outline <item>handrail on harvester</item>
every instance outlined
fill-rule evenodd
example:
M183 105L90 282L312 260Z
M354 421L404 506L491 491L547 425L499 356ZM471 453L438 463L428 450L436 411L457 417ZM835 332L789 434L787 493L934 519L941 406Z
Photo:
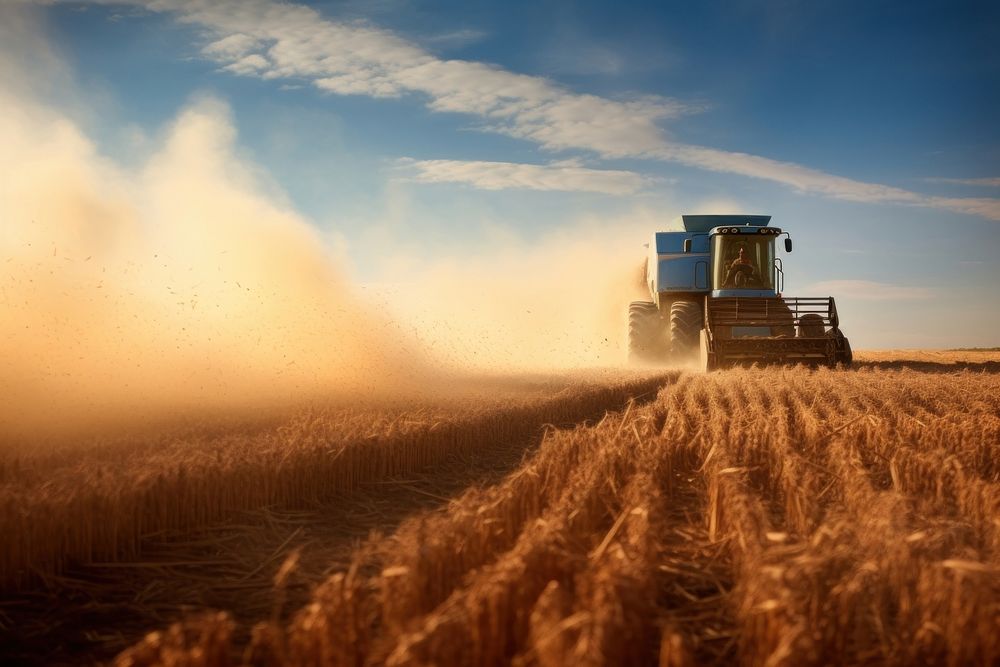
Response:
M821 319L824 327L839 328L839 318L833 297L774 297L770 298L750 297L720 297L706 299L705 318L705 327L709 330L722 326L762 327L767 326L799 326L805 316L811 315L811 324L818 325L817 316Z

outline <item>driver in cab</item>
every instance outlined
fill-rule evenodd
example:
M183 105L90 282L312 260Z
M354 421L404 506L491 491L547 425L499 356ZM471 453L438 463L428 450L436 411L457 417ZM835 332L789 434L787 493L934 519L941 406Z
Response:
M757 272L753 263L747 254L746 249L744 245L740 245L737 256L729 266L724 283L725 287L746 287L750 286L757 281Z

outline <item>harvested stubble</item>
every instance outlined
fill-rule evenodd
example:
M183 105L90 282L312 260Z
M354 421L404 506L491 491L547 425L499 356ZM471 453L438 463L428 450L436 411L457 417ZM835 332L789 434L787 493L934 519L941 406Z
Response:
M360 485L424 469L446 459L472 459L493 448L522 443L541 433L545 424L574 423L625 403L629 397L653 392L664 383L664 375L629 375L598 384L576 382L553 395L485 402L480 398L434 409L308 412L277 428L212 438L166 440L141 447L89 448L74 461L72 455L11 458L0 464L0 589L15 590L62 571L70 563L110 562L137 557L144 536L170 531L182 532L225 520L237 511L268 506L307 506L319 498L352 493Z
M856 372L797 369L683 375L649 404L606 419L596 426L550 432L539 450L500 485L468 492L442 510L414 518L389 537L374 536L356 555L352 568L331 578L286 627L262 623L244 657L252 664L400 665L721 664L786 665L855 664L998 664L1000 653L1000 490L996 458L1000 440L1000 375L986 373L865 370ZM232 660L224 618L212 617L202 632L155 633L117 659L119 665L190 665Z

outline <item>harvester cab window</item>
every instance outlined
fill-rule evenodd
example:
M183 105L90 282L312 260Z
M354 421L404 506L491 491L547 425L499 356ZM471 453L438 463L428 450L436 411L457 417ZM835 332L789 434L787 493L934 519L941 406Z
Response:
M731 236L715 235L712 240L712 245L714 285L716 289L773 289L774 239L741 234L735 234Z

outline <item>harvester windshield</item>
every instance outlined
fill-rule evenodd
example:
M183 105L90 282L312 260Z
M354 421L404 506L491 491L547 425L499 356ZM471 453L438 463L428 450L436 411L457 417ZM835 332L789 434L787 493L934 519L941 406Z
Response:
M774 289L774 238L745 234L722 235L718 234L712 237L713 283L715 289L743 289L766 290Z

